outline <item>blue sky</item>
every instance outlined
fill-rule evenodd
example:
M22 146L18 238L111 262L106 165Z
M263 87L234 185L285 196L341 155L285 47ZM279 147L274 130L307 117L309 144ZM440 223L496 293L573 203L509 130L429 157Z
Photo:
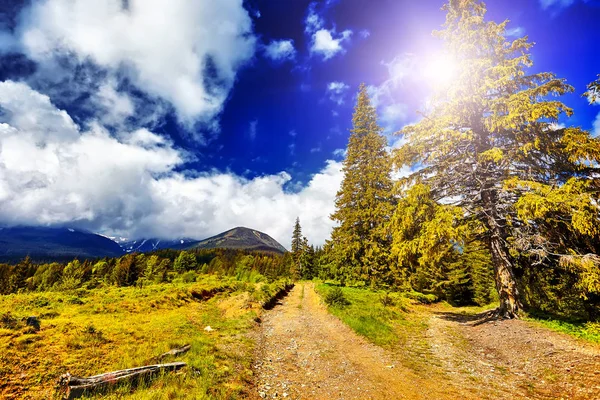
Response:
M433 87L425 71L434 63L441 44L430 33L444 22L443 1L359 0L253 0L185 1L149 0L80 0L74 7L69 0L34 0L25 2L1 2L0 13L0 224L69 225L110 235L137 238L150 236L203 238L241 224L267 232L287 246L294 218L299 215L310 242L321 245L330 233L334 196L341 179L340 166L349 133L354 96L361 81L368 84L391 145L398 139L390 134L408 123L415 122ZM512 37L527 35L533 43L534 70L554 72L575 87L575 93L562 98L576 113L567 123L600 133L599 108L580 96L599 72L600 2L592 0L509 0L488 2L488 18L499 22L509 18L508 33Z

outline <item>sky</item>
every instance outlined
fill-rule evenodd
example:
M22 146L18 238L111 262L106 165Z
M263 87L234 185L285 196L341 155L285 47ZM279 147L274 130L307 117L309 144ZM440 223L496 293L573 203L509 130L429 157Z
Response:
M218 0L46 0L0 1L0 225L68 226L131 239L155 237L202 239L239 225L259 229L289 247L294 220L298 216L309 242L321 246L330 235L335 195L342 179L341 164L351 128L352 111L358 86L366 83L391 148L401 143L394 132L417 120L436 84L427 71L444 69L437 55L442 44L430 34L444 22L441 0ZM488 18L498 22L508 19L507 36L513 39L525 35L534 43L532 71L552 71L574 87L574 93L561 98L576 113L564 122L600 134L600 108L581 96L587 84L600 73L600 0L505 0L488 2Z

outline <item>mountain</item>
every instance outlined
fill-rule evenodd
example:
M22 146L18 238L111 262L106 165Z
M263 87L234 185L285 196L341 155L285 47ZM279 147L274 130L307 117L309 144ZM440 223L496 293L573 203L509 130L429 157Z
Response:
M187 248L190 249L200 249L223 248L250 250L255 250L268 251L280 253L285 253L287 250L279 243L267 234L251 229L243 227L237 227L217 235L201 241Z
M149 239L141 239L132 241L126 240L117 241L117 242L125 252L129 253L138 252L149 252L161 249L184 249L188 248L194 244L200 242L197 240L188 238L184 238L175 240L166 240L154 238Z
M124 253L120 246L112 240L106 237L85 231L68 228L36 227L21 227L0 228L0 261L18 261L29 255L35 261L61 261L70 260L76 257L80 259L108 257L119 257Z

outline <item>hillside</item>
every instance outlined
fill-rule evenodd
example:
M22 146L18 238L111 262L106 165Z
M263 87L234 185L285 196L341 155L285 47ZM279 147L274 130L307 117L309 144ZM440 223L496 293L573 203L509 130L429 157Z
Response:
M251 229L243 227L237 227L217 235L201 241L188 249L200 249L223 248L235 249L252 250L269 251L284 254L287 250L279 243L267 234Z
M37 227L23 227L0 228L0 261L18 261L27 256L37 261L58 260L70 260L74 258L120 257L124 252L119 245L110 239L90 232L67 228Z

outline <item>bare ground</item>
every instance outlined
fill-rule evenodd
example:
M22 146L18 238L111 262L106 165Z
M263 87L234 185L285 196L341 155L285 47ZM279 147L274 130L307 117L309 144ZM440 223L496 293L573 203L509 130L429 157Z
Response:
M517 320L482 323L481 318L449 313L438 307L421 307L416 311L429 328L417 333L407 345L418 344L419 350L414 352L406 348L386 350L369 343L328 312L311 283L297 285L279 305L265 315L259 336L254 369L256 380L253 398L324 399L594 399L600 399L600 347L580 342L570 337Z

